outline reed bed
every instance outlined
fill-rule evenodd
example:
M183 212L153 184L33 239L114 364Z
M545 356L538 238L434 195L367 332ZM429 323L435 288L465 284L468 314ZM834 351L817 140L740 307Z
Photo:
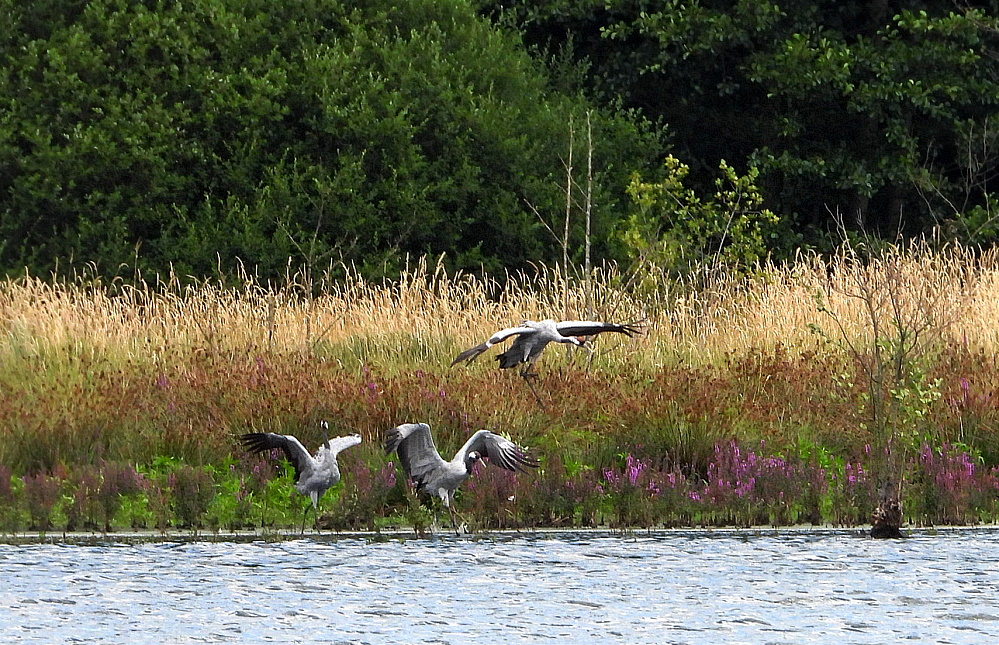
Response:
M0 282L0 321L6 334L0 352L4 361L51 356L156 364L172 354L207 351L237 354L316 352L318 348L385 345L384 350L371 356L373 364L409 369L403 349L412 343L443 346L444 354L480 341L499 328L528 319L600 319L641 322L647 333L614 354L641 368L654 370L681 360L694 365L717 364L724 356L780 346L817 350L825 340L816 338L816 328L828 329L830 335L862 345L871 327L857 284L867 284L897 297L902 316L935 316L947 331L937 340L962 342L970 348L993 352L999 340L999 330L992 323L999 312L999 279L994 254L977 255L958 247L939 253L891 253L888 258L860 263L841 255L829 260L815 255L803 256L793 263L762 266L750 274L713 274L698 288L657 283L653 293L622 290L623 276L613 267L597 271L589 282L566 278L559 270L542 267L536 275L495 278L447 274L440 265L429 267L424 259L394 283L370 284L351 272L341 281L324 280L312 287L293 274L282 287L264 286L243 274L239 288L205 281L180 287L178 282L130 285L92 280L56 281L27 276Z
M488 468L464 496L483 526L824 521L862 522L871 500L841 483L867 467L872 441L862 375L869 354L896 333L918 368L920 403L906 403L909 483L918 494L908 508L914 522L994 520L999 443L995 392L999 275L994 254L951 246L939 252L920 246L863 255L849 248L831 258L802 254L795 262L763 265L748 273L712 272L673 282L647 269L640 280L608 266L583 281L546 266L531 274L496 278L446 273L441 264L420 260L396 281L373 285L349 270L338 280L302 271L273 286L241 274L235 286L211 281L106 281L90 276L44 279L25 275L0 282L0 522L9 527L54 526L45 507L65 525L107 526L128 521L146 526L280 524L292 518L285 469L239 454L234 436L253 429L295 433L307 444L319 444L318 419L328 418L334 433L361 431L365 443L345 456L344 484L324 501L327 521L338 528L427 522L426 514L378 447L385 429L405 421L429 421L443 450L456 448L474 429L499 430L530 446L545 464L537 476L513 478ZM469 367L449 367L453 356L507 326L542 317L640 323L645 333L632 339L610 334L591 341L592 353L551 347L539 363L542 402L535 401L516 374L498 371L486 355ZM789 501L779 509L744 503L752 487L722 494L720 469L733 467L732 449L752 447L754 463L782 464L752 477L776 481L761 500L780 488ZM122 502L87 511L86 492L114 480ZM170 499L170 490L211 490L194 510ZM966 480L939 472L965 468L968 459L975 474ZM503 503L488 500L497 491L511 492Z

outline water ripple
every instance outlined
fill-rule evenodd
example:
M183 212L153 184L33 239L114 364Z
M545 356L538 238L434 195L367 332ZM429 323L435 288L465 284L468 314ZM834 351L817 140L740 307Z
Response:
M336 643L516 643L602 641L617 643L797 643L805 641L868 643L900 640L959 643L998 642L999 616L994 599L999 591L999 530L969 530L924 534L902 541L874 541L843 532L821 531L742 532L672 532L626 536L610 534L509 535L372 541L361 538L304 539L281 542L166 542L129 545L0 545L5 584L0 587L0 641L7 643L110 643L138 641L180 643L309 642Z

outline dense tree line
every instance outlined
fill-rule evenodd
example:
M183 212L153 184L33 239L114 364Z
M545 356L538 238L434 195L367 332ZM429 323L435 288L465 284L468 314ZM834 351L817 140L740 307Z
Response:
M106 274L135 269L202 276L232 270L236 258L265 278L283 274L288 261L320 266L343 261L371 276L396 273L409 256L447 253L452 267L497 270L558 258L556 239L545 227L564 207L564 165L572 122L583 123L589 106L578 97L549 90L544 70L526 54L515 34L496 28L464 1L416 0L404 2L309 0L276 3L247 0L134 1L0 0L0 61L0 266L7 271L44 271L90 261ZM614 110L597 111L591 115L597 165L592 223L596 257L613 256L611 228L623 212L628 174L636 164L651 163L662 151L657 139Z
M306 0L278 3L255 0L37 0L0 0L0 270L43 272L93 261L102 273L169 271L198 276L231 271L237 260L267 279L282 274L288 264L352 264L369 276L394 275L410 256L445 254L450 268L496 271L560 260L564 246L581 263L587 219L593 259L632 260L657 247L662 261L693 260L731 248L737 260L823 242L836 212L851 226L886 235L942 230L949 237L989 243L996 233L994 188L999 58L995 3L912 2L881 0L843 2L515 0L492 2L461 0ZM575 184L567 210L567 166L571 158Z
M949 239L988 244L997 236L995 178L999 165L999 35L996 2L889 0L655 0L639 2L606 2L602 0L505 0L489 4L489 12L500 22L517 25L527 42L554 62L553 71L571 69L589 95L600 102L638 109L647 118L669 124L675 153L708 183L720 159L759 170L764 202L788 225L781 244L818 243L832 231L835 238L837 215L848 228L882 236L915 235L938 229Z

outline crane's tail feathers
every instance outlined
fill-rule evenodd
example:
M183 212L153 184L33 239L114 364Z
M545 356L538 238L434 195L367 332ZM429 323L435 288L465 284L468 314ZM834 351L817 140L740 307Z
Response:
M493 358L499 362L499 369L509 369L514 368L522 362L523 355L512 351L512 349L508 349L507 351L497 355ZM528 364L526 369L530 369L530 364Z

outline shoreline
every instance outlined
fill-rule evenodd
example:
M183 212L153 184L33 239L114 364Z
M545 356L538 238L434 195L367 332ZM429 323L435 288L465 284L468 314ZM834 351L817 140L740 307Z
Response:
M469 540L535 538L600 537L635 538L643 536L688 536L702 538L736 536L762 537L791 534L804 535L820 535L870 538L870 526L840 527L829 525L791 525L782 527L764 526L745 527L649 528L614 529L610 528L554 528L486 530L456 534L450 529L418 534L411 529L389 529L378 531L360 531L328 532L309 529L304 532L251 529L236 531L198 532L178 530L165 532L154 530L103 533L97 532L27 532L15 534L0 534L0 544L14 546L43 545L94 546L120 546L161 543L266 542L280 542L302 540L333 542L344 540L365 540L372 542L419 540ZM971 526L951 526L902 527L904 538L942 534L986 532L999 530L999 524L982 524Z

